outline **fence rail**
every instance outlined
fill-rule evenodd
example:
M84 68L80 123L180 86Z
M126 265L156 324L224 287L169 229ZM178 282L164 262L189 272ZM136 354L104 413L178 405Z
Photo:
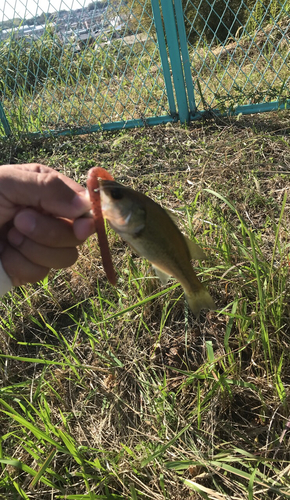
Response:
M155 124L179 120L183 122L220 113L253 113L290 107L290 1L220 0L115 0L91 2L88 6L86 0L71 1L73 7L67 11L70 0L60 1L58 11L43 12L37 0L16 0L12 11L7 0L0 9L0 135L5 136L22 133L49 134L86 133L103 129L114 129Z

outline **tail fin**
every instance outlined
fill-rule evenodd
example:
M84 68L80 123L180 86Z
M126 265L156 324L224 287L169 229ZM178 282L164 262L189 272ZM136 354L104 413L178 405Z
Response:
M209 309L216 309L215 303L214 302L208 291L203 287L196 292L185 293L186 298L190 308L194 314L198 319L200 311L200 310L204 308Z

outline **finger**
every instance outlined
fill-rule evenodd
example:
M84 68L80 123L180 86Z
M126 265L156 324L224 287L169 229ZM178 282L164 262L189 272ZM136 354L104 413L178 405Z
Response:
M9 207L12 203L16 205L32 206L60 217L65 217L73 219L83 214L89 210L91 205L84 189L77 192L73 189L64 181L62 176L53 170L49 171L43 171L43 167L39 166L38 172L35 166L36 171L17 167L17 175L15 175L15 170L9 166L0 166L1 192L1 203Z
M27 283L34 283L43 279L46 277L50 268L39 265L33 263L23 255L15 249L7 245L1 255L1 259L2 265L5 271L10 278L14 286L19 286L23 285Z
M17 245L20 244L19 239L20 235L25 235L35 242L48 247L74 247L80 244L82 242L75 236L73 225L71 221L54 217L49 215L44 214L31 209L25 209L17 213L14 219L14 228L16 228L20 234L12 230L8 233L8 240L12 243ZM10 239L17 237L17 241Z
M4 166L24 171L28 171L38 173L56 173L60 179L61 179L72 189L77 193L85 194L86 189L82 186L76 182L72 179L50 167L37 163L32 163L28 164L22 164L8 165L4 165Z
M76 262L78 255L78 250L74 247L53 248L35 242L19 233L13 234L13 228L9 233L9 243L20 253L34 264L39 266L57 269L68 267ZM20 235L21 239L17 240L18 235Z
M77 239L81 241L84 241L91 235L95 232L95 225L94 221L92 217L82 217L76 219L73 224L74 233L75 233Z

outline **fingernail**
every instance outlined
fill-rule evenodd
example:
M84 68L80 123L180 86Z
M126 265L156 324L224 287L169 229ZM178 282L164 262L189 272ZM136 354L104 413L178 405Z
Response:
M23 243L24 239L24 237L17 229L13 228L8 232L7 237L7 238L10 244L14 246L19 246Z
M23 212L21 212L15 216L14 223L15 227L22 233L26 235L30 235L34 231L36 224L35 216L31 213Z

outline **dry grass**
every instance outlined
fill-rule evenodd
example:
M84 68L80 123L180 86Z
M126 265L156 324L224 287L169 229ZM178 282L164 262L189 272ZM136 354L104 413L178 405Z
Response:
M289 434L284 432L290 416L289 386L290 382L289 219L290 127L289 112L243 118L230 122L202 123L187 127L176 125L70 138L51 139L40 142L2 144L1 163L38 161L54 167L83 183L90 166L100 165L108 169L118 181L148 194L164 206L174 209L179 215L181 227L205 248L209 259L197 269L216 301L218 311L205 313L197 322L188 310L180 287L172 283L166 290L154 277L147 262L135 256L113 232L109 230L109 240L119 279L116 289L109 285L102 269L99 250L94 236L81 248L78 263L70 269L54 272L42 283L16 290L2 300L0 337L2 385L0 389L1 438L0 443L0 491L5 499L100 498L161 499L270 499L289 498ZM30 483L39 470L38 482Z

